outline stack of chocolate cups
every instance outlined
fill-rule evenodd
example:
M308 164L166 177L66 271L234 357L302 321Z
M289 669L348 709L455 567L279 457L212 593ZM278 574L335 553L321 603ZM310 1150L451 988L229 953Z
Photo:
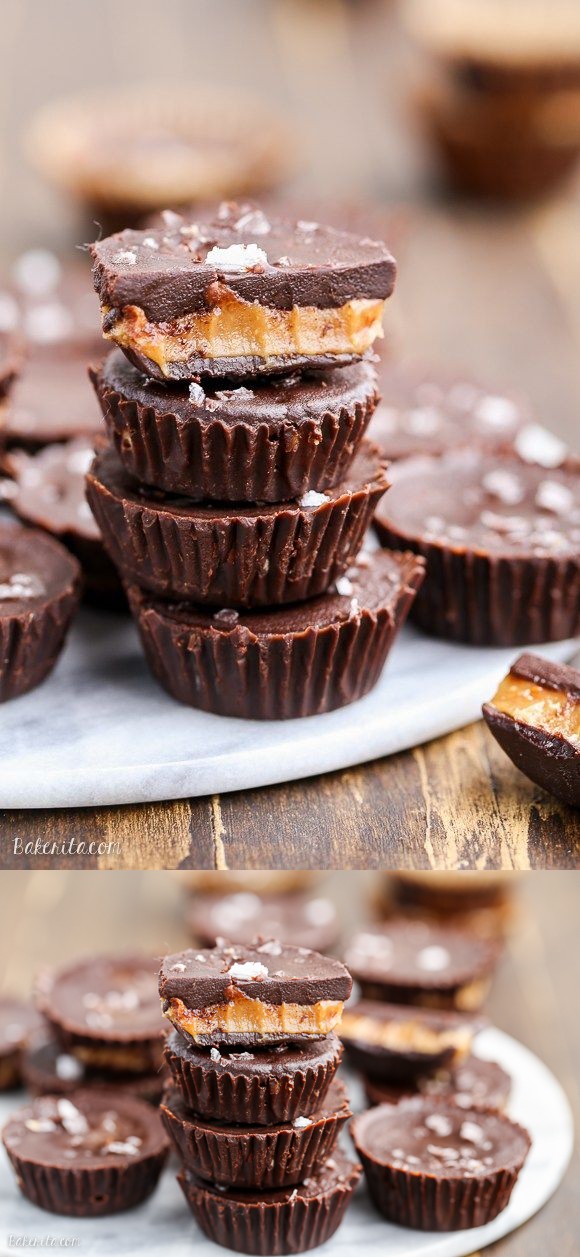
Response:
M150 667L163 687L178 700L219 714L258 718L285 718L324 712L358 699L374 685L423 576L423 560L406 553L359 554L368 524L387 485L386 463L363 435L378 401L376 374L369 356L395 276L395 263L384 245L305 222L268 221L259 209L222 205L213 221L202 224L169 214L162 227L120 233L93 246L95 285L100 297L105 335L119 346L92 376L112 444L98 455L87 480L87 495L108 550L123 579Z
M335 1076L343 1050L332 1028L337 1023L353 982L342 964L307 949L290 947L271 940L248 947L220 944L213 949L167 956L160 972L160 990L165 1014L176 1026L167 1043L166 1056L173 1080L161 1108L163 1122L182 1162L178 1180L192 1212L203 1232L216 1242L235 1251L256 1254L305 1251L324 1243L339 1227L361 1172L336 1145L338 1133L351 1115L344 1086Z

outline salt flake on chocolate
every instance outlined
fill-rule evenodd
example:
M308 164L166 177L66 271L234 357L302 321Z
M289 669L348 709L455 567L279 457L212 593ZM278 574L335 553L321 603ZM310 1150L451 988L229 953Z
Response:
M268 968L259 962L248 962L234 962L230 967L228 971L230 976L241 981L247 981L260 980L268 976Z
M267 254L257 244L251 243L247 245L242 244L229 246L225 249L215 245L206 255L206 263L227 270L248 270L257 265L268 265Z
M568 513L574 506L574 495L570 488L560 482L546 480L539 484L536 494L536 505L541 509L559 515Z
M330 499L328 495L311 490L309 490L299 499L299 505L303 508L308 509L315 508L329 501Z
M537 464L547 468L553 468L559 466L565 459L568 451L566 445L557 437L539 424L528 424L517 435L514 441L514 445L517 452L524 461Z
M495 468L484 475L482 479L482 485L488 493L507 505L517 505L525 498L525 491L518 477L512 472L503 468Z
M351 596L354 592L354 587L349 578L345 576L340 576L335 583L335 587L338 594L342 596Z
M136 254L129 250L120 250L112 256L112 262L116 264L125 265L135 265L137 260Z

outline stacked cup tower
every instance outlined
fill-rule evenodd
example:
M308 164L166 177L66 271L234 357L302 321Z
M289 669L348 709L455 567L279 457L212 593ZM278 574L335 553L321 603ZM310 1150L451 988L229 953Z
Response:
M99 453L87 479L87 495L111 557L120 571L151 670L167 691L186 704L222 714L258 718L281 718L325 712L361 697L374 685L423 576L423 562L410 554L361 552L365 533L387 484L386 463L363 435L379 399L371 345L380 331L383 307L394 286L395 264L385 245L308 222L270 221L256 208L225 205L208 224L167 213L161 226L140 232L126 231L93 246L95 287L100 295L104 334L118 345L92 377L112 443Z
M340 1132L351 1115L345 1085L335 1076L343 1050L333 1029L353 984L342 964L304 948L284 946L275 940L258 941L248 948L221 942L212 950L184 952L164 958L160 975L160 992L165 1013L175 1027L167 1041L166 1056L172 1079L161 1106L162 1119L182 1165L177 1177L190 1209L204 1233L221 1245L245 1253L301 1252L324 1243L339 1227L361 1173L360 1166L349 1159L336 1142Z

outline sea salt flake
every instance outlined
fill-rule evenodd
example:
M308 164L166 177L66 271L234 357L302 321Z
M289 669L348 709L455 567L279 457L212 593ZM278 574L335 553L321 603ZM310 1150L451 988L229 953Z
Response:
M61 1054L56 1058L55 1065L55 1071L58 1078L64 1081L74 1081L80 1079L84 1072L82 1064L73 1056L66 1054Z
M68 454L66 462L67 470L73 474L85 475L88 471L94 458L94 452L92 448L88 447L86 448L73 450Z
M359 600L355 597L353 597L350 602L349 611L351 615L355 615L359 613L360 609L360 605Z
M499 430L511 427L518 419L518 411L514 403L507 398L500 396L484 396L476 406L474 412L475 418L488 427Z
M210 1056L213 1061L216 1062L221 1060L221 1055L218 1049L213 1046L210 1050Z
M259 953L275 956L282 954L282 946L277 940L268 940L256 948Z
M135 1156L139 1154L139 1149L133 1143L127 1140L123 1142L119 1141L114 1141L104 1147L104 1152L116 1155L126 1155Z
M25 1123L25 1128L33 1133L48 1133L58 1130L56 1123L50 1119L40 1119L30 1118Z
M546 480L540 483L537 490L535 500L536 504L539 508L559 515L568 513L574 505L574 494L568 486L557 481Z
M215 246L207 253L205 261L209 266L213 265L228 270L248 270L257 265L268 265L267 253L254 243L247 244L232 245L225 248Z
M143 238L142 244L143 246L153 250L159 250L159 245L155 238L150 236Z
M305 509L312 509L324 504L330 500L329 496L325 494L317 492L313 490L309 490L299 499L299 505Z
M291 262L289 256L283 255L277 259L274 264L283 267L287 267L291 266Z
M507 505L513 506L518 504L525 498L525 489L516 475L506 469L496 468L482 476L482 485L487 492Z
M235 229L239 231L245 231L251 234L258 235L263 235L268 234L271 230L271 225L265 214L260 209L250 209L243 213L235 222Z
M182 215L170 209L166 209L162 211L160 216L164 225L170 229L176 229L180 228L183 222L183 219Z
M318 230L319 225L317 222L304 220L298 220L297 225L298 230L304 233L312 233Z
M135 253L130 250L118 250L112 257L112 262L116 264L131 265L136 264L137 258Z
M261 980L268 976L268 968L259 962L245 961L247 962L234 962L230 967L228 971L232 978L244 981Z
M514 445L516 451L524 461L548 468L554 468L562 464L568 453L567 447L559 438L539 424L528 424L515 436Z
M298 1129L305 1129L309 1127L312 1123L312 1119L300 1116L295 1118L292 1122L293 1128Z
M57 1101L57 1112L62 1125L67 1132L72 1135L82 1135L88 1132L89 1126L86 1118L72 1102L65 1098L59 1098Z
M427 972L438 972L444 970L450 963L451 958L449 953L445 948L438 945L431 945L420 950L416 958L416 963L419 968Z
M212 619L217 622L217 623L226 627L234 627L237 623L239 619L239 614L235 609L223 608L213 614Z
M233 389L215 391L215 397L225 402L241 400L245 399L249 400L253 399L255 395L253 391L244 386Z
M347 576L340 576L335 583L335 587L338 594L342 596L351 596L354 592L354 586Z
M184 972L186 969L186 965L182 963L177 963L171 966L171 971Z
M477 1145L481 1144L484 1137L484 1132L481 1126L471 1121L464 1121L460 1128L460 1138L466 1141Z
M17 572L10 575L7 581L0 583L0 600L5 601L16 599L30 599L42 596L45 592L45 584L35 575Z
M203 388L199 383L194 381L189 384L189 391L188 389L189 400L196 405L203 405L206 399L205 393Z
M439 1136L445 1138L452 1134L453 1124L446 1115L434 1113L426 1118L425 1122L425 1126Z

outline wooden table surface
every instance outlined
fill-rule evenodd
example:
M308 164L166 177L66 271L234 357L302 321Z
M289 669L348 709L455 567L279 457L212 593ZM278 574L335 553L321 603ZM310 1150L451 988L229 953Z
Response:
M180 948L188 943L183 921L181 876L156 872L124 874L18 873L0 877L0 989L27 991L38 966L63 963L73 956L101 949L140 948L163 952ZM577 1125L580 1121L580 1019L577 995L577 958L580 942L576 877L557 873L524 875L519 880L520 909L493 989L488 1010L493 1022L538 1054L559 1079L570 1098ZM580 1147L576 1149L571 1167L555 1197L522 1229L485 1252L491 1257L577 1257L580 1231ZM339 905L346 934L362 917L364 904L376 888L376 875L336 873L321 884ZM58 1234L58 1219L52 1220L51 1233Z
M446 366L460 366L495 389L505 387L528 393L540 419L576 444L580 403L580 201L573 190L547 204L523 211L501 211L444 200L428 180L429 162L409 129L403 105L399 48L386 4L349 5L343 0L278 0L265 10L254 0L246 16L257 33L257 84L271 88L276 70L317 150L303 180L305 198L331 188L351 198L381 196L389 222L388 236L399 263L399 283L387 315L387 335L395 352ZM24 867L28 858L15 854L14 840L55 842L55 853L29 858L38 867L319 866L576 868L580 866L580 818L522 779L479 724L402 756L306 782L218 798L96 811L12 813L0 817L0 867ZM24 230L29 218L50 204L6 149L7 193L0 210L8 240ZM63 0L54 0L63 10L63 40L50 82L73 85L95 72L83 42L80 11L71 27L64 19ZM46 57L36 45L18 73L20 42L13 27L14 126L19 101L24 111L41 96ZM100 854L60 855L59 846L70 838L114 845ZM187 31L193 13L179 0L167 0L167 27ZM230 10L224 0L205 19L215 42ZM235 81L237 44L227 36L224 70ZM155 57L143 37L139 51L145 72L152 70ZM102 48L98 58L101 75L116 76ZM128 39L132 20L115 10ZM20 21L27 5L10 4ZM352 712L354 740L357 726L356 706ZM95 39L108 28L96 24Z

